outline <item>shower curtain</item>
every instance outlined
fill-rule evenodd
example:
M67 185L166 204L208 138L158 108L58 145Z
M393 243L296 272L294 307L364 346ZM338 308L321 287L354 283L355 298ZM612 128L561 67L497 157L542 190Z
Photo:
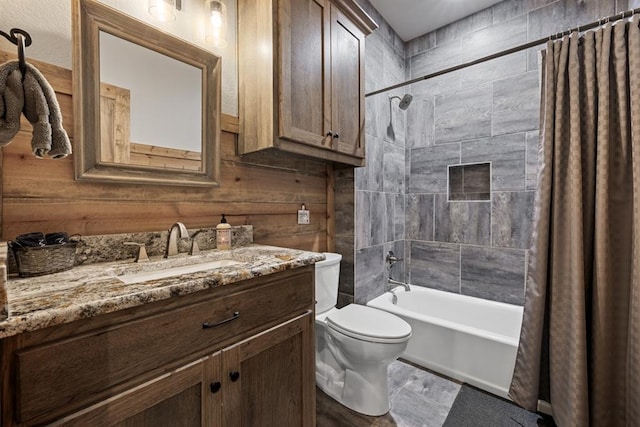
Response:
M544 58L541 115L542 125L541 158L533 240L529 258L523 323L510 397L526 409L535 410L538 398L550 402L558 427L640 426L640 32L637 15L632 21L606 25L581 36L576 32L558 41L548 43Z

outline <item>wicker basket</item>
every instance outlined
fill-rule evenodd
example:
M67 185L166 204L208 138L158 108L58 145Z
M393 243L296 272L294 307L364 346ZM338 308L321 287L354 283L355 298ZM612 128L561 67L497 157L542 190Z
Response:
M74 265L77 242L71 241L65 244L51 245L36 247L22 247L16 244L10 245L15 258L18 271L20 277L30 277L44 275L54 273L71 269Z

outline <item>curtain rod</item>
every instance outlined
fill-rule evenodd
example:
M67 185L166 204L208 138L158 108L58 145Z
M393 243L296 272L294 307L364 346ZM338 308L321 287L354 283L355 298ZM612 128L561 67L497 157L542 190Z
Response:
M636 14L640 13L640 8L631 10L620 13L583 25L536 40L477 59L441 70L416 78L367 93L365 97L371 96L408 85L446 74L504 56L534 47L552 40L555 40L570 34L575 31L585 31L600 26L609 22L613 22L630 17Z

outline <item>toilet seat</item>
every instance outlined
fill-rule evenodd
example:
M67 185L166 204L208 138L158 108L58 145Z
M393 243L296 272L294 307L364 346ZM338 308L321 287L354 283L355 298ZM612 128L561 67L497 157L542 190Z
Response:
M334 310L328 314L326 320L329 327L336 331L353 338L364 341L382 343L398 343L406 341L411 335L411 326L404 320L390 313L370 307L356 304L350 304L342 308Z

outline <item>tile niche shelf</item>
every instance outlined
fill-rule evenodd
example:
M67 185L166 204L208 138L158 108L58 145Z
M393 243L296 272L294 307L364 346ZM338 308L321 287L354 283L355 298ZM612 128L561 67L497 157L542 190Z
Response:
M448 201L488 201L491 197L491 162L481 163L454 165L448 166Z

